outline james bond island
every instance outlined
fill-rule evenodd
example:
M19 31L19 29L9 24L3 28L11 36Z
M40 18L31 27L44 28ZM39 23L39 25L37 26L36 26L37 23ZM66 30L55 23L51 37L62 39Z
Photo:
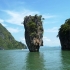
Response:
M43 28L42 21L44 18L42 18L41 14L40 16L36 15L34 16L28 15L30 16L26 16L24 19L24 22L23 22L25 30L25 40L27 45L30 52L39 52L40 45L41 46L43 46L43 30L44 32Z
M70 19L67 19L63 25L62 24L59 30L58 35L58 36L60 40L61 46L62 46L61 49L64 50L70 50Z

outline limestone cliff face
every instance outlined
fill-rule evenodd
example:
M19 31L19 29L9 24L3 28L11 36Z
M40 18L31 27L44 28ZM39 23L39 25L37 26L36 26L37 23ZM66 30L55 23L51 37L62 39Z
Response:
M39 51L40 46L43 46L43 39L42 41L43 35L43 29L42 20L42 16L41 15L39 16L35 15L35 16L28 15L30 16L26 16L24 19L24 22L23 22L25 30L25 37L26 43L28 47L30 52L35 52Z
M60 40L61 45L61 49L64 50L70 50L70 19L67 19L63 25L60 26L62 27L60 27L58 35Z

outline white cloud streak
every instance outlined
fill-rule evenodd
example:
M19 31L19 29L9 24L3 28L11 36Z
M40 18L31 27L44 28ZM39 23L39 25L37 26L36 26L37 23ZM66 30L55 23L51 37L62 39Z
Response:
M5 21L2 19L0 19L0 23L3 23Z
M30 15L34 15L40 13L36 11L34 12L27 10L22 11L24 12L16 12L8 10L3 11L5 12L11 17L9 19L5 20L7 22L12 24L21 25L22 27L22 24L20 24L24 21L24 17Z
M60 46L60 43L58 38L50 39L48 37L44 37L43 40L44 46L52 46L50 47L55 46Z
M44 32L58 32L58 29L60 28L56 27L52 27L54 28L46 29L45 28Z
M47 42L50 42L51 40L49 38L45 37L43 37L43 40Z
M48 45L47 43L51 42L51 39L50 39L45 36L43 38L43 43L45 46Z
M54 15L43 15L43 18L47 19L57 17Z
M54 24L54 25L59 22L57 21L44 21L44 24Z
M12 33L17 33L21 31L20 29L16 28L7 27L7 30Z
M7 10L3 10L4 12L8 14L10 18L5 20L7 22L12 24L21 25L22 27L22 24L20 24L24 21L24 17L30 15L40 14L40 12L36 11L32 11L24 9L22 12L18 12ZM46 15L42 14L42 17L46 19L54 18L56 16L52 15Z
M8 26L4 23L4 20L2 19L0 19L0 23L4 26Z
M20 40L22 43L26 44L25 39L24 37L21 37Z

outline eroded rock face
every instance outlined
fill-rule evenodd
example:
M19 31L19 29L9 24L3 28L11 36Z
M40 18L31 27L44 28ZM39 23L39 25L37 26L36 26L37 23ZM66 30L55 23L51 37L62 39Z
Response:
M23 22L25 30L25 37L26 43L30 52L38 52L41 45L42 47L43 45L43 38L42 40L43 36L43 29L42 20L42 16L41 15L39 16L35 15L35 16L28 15L30 16L26 16L24 19L24 22Z
M63 25L60 26L62 27L60 27L58 35L60 40L61 45L61 49L64 50L70 50L70 19L67 19Z

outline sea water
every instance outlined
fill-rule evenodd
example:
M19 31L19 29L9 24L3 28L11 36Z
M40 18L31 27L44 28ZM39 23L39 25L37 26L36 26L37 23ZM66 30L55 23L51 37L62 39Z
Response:
M16 50L0 50L0 70L70 70L70 51L62 51L60 47L46 47L42 46L44 47L40 48L40 52L29 52L29 50L28 49L20 50L22 49L18 50L20 49Z

